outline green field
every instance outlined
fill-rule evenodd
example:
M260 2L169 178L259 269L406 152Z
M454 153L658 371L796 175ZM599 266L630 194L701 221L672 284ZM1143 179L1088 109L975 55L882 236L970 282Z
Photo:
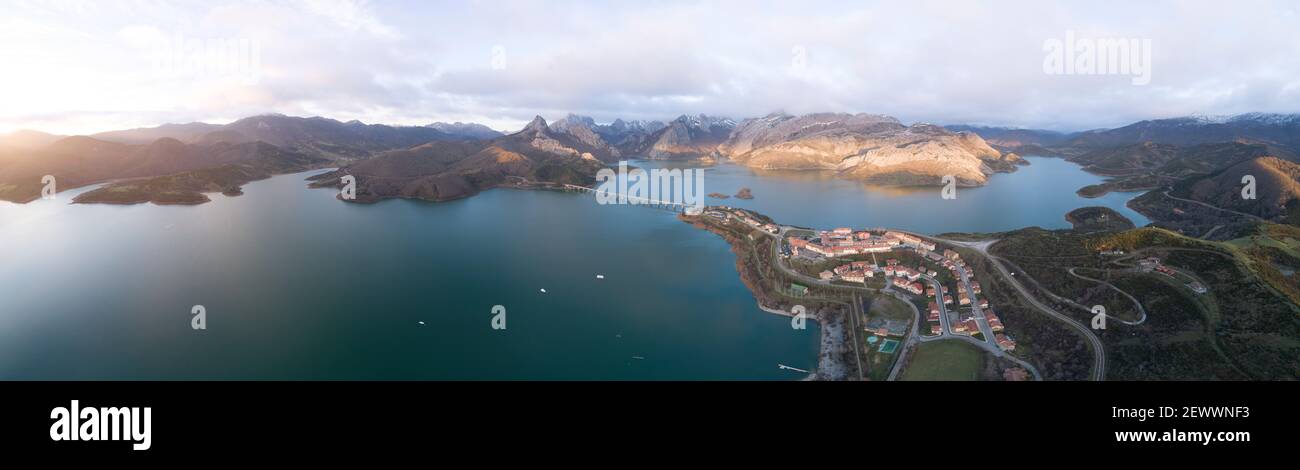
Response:
M979 380L985 361L985 352L975 346L959 340L946 340L919 344L914 352L909 364L901 376L901 380L924 381L972 381Z
M891 296L885 295L878 295L871 299L869 309L867 313L869 317L880 317L888 319L903 320L909 321L913 319L913 313L910 307L901 301Z

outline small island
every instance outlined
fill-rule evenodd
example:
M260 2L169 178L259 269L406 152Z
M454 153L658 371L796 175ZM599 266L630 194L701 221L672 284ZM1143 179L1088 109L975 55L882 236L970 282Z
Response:
M735 196L737 198L746 200L753 199L754 197L750 188L746 187L742 187Z
M1131 220L1116 211L1106 207L1092 206L1094 207L1085 207L1073 210L1066 214L1065 219L1072 224L1074 229L1098 230L1110 230L1121 231L1136 228Z

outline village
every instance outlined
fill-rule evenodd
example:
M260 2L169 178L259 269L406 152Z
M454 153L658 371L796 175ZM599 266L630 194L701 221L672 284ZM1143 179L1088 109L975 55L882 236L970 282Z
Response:
M868 285L868 281L879 276L884 279L884 289L900 291L917 298L923 296L928 299L925 320L926 327L919 334L932 337L962 335L993 342L1003 351L1015 350L1015 341L1005 334L1002 322L983 297L980 283L974 280L974 273L957 252L950 249L939 250L935 243L906 232L880 229L857 230L842 227L816 233L815 237L788 236L784 241L789 250L783 256L813 261L870 255L871 260L852 260L817 274L819 279L825 281L838 281ZM906 336L906 324L875 319L867 321L866 330L882 338ZM882 264L877 257L906 252L912 255L913 262L905 263L893 256L886 258Z
M888 293L897 293L918 307L923 319L917 332L920 341L965 337L988 344L1003 352L1015 351L1016 341L1004 332L1004 325L983 294L973 270L955 250L939 247L936 243L921 236L903 231L878 228L857 230L847 227L817 231L780 226L761 220L746 210L727 207L712 207L704 215L723 220L733 219L776 237L781 241L779 254L788 267L794 259L806 265L821 265L828 261L843 260L842 264L821 271L800 274L826 285L855 285ZM907 337L910 323L899 319L866 318L863 324L870 344L879 343L880 352L893 352L900 339ZM788 290L796 295L807 291L807 286L792 282Z

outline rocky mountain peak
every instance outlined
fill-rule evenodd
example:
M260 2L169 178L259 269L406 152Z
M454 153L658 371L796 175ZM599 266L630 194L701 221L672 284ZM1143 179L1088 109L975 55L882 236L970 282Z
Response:
M545 119L539 115L534 118L521 132L543 132L549 129L548 125Z

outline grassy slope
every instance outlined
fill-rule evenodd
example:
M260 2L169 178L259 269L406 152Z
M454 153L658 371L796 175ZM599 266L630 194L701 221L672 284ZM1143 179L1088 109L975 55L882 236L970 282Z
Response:
M970 381L979 380L986 359L984 351L961 340L946 340L919 344L916 348L906 370L902 373L901 380L928 381Z

